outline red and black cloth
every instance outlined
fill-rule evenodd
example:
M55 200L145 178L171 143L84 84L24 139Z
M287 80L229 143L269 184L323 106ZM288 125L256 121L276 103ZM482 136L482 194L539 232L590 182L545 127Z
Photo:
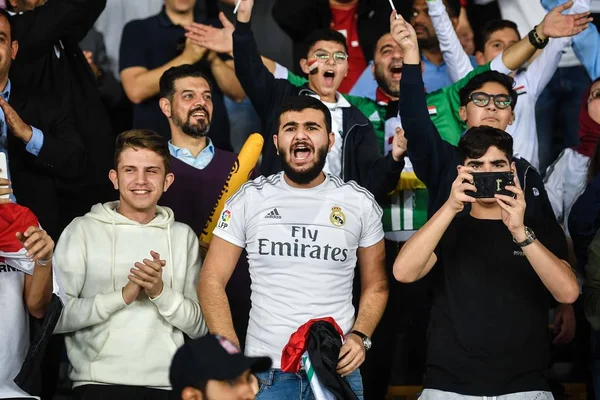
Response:
M358 399L347 380L337 373L337 367L339 360L339 356L342 345L343 332L332 317L312 319L300 327L296 332L292 334L288 343L283 349L281 363L281 368L284 372L297 373L300 369L300 360L302 355L307 350L312 365L321 384L339 399L354 400Z

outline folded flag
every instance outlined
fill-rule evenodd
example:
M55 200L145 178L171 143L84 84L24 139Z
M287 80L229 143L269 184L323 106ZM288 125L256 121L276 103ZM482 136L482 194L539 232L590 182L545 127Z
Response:
M26 256L27 251L16 237L17 232L25 232L30 226L37 226L41 228L37 219L31 210L15 203L9 203L0 205L0 262L19 270L28 275L33 275L35 264L30 258ZM61 300L64 305L66 301L66 296L56 276L56 270L53 265L53 293L57 295Z

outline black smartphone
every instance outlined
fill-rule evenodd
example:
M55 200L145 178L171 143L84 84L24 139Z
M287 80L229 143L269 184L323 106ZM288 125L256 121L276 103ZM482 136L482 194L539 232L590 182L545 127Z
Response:
M484 172L476 173L472 173L474 185L477 189L477 192L465 191L465 194L475 198L493 198L495 194L500 194L514 197L515 194L505 189L505 186L514 186L514 174L511 172Z

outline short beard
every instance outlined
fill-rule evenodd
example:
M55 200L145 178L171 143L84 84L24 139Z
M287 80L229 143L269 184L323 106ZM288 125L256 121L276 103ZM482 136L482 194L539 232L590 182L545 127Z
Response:
M210 120L205 124L190 124L190 116L184 123L178 116L174 115L172 117L173 123L181 129L183 133L191 137L196 139L201 138L206 136L209 131L210 127Z
M398 86L398 90L393 90L391 87L390 83L384 77L384 76L377 71L377 66L376 68L375 75L375 79L378 85L382 90L384 93L391 97L399 98L399 83Z
M318 177L321 172L322 172L325 165L328 151L328 147L324 146L316 151L317 157L312 165L308 169L301 172L295 171L285 158L283 149L279 149L283 170L286 176L293 182L299 185L304 185L309 183Z

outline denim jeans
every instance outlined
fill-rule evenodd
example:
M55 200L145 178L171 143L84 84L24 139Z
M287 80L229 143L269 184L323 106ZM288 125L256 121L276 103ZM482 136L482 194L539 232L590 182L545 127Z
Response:
M578 117L582 99L591 82L584 68L580 66L570 67L558 68L546 87L542 92L536 104L536 119L539 148L539 155L540 175L544 175L547 168L564 148L573 147L579 143L579 126ZM554 148L554 135L556 131L561 139L558 148Z
M268 371L256 374L259 382L259 390L255 399L262 400L277 400L281 399L290 400L312 400L315 398L312 392L306 373L302 370L297 373L290 373L284 372L278 369L272 369ZM363 390L362 379L358 368L346 378L352 389L357 396L359 400L363 400Z

